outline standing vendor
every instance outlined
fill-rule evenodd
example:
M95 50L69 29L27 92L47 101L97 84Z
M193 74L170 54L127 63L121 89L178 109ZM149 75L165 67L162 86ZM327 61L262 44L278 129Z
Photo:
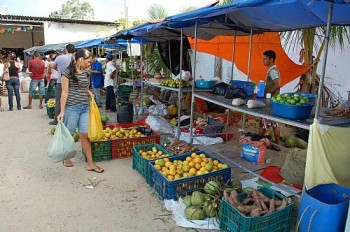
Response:
M274 51L270 50L263 52L263 64L268 67L265 83L265 95L270 92L271 96L273 96L280 93L280 73L275 64L276 54ZM275 143L278 145L280 144L280 129L277 123L264 118L262 118L259 125L259 134L263 136L265 135L267 129L271 127L273 128L274 135L275 139ZM279 146L278 146L272 145L271 148L277 151L281 150Z

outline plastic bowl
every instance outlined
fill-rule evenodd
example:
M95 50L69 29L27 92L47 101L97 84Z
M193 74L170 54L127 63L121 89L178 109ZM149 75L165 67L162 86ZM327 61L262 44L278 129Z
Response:
M217 82L216 80L199 80L194 83L196 83L196 87L198 88L207 89L213 88Z

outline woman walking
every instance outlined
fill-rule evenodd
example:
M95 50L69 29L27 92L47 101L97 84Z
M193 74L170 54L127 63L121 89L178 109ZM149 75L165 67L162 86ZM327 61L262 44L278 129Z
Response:
M75 54L72 61L66 70L62 74L62 83L61 106L61 111L57 118L58 122L63 120L63 122L72 135L77 127L78 127L79 136L83 150L86 156L87 162L87 170L101 173L105 170L93 163L92 156L91 143L87 136L89 125L89 99L94 97L90 90L88 90L89 84L89 77L88 70L90 66L91 58L90 52L85 49L80 49ZM66 160L62 163L68 167L75 166L71 160Z
M8 95L9 111L13 111L13 91L14 91L16 99L17 105L17 109L21 111L20 94L19 90L20 84L19 77L20 67L20 63L17 62L15 53L12 53L8 55L9 61L4 64L4 71L8 69L9 74L10 76L10 80L6 82L6 86L8 91Z

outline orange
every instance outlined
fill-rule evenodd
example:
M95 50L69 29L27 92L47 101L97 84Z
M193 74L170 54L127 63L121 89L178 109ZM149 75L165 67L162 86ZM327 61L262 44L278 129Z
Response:
M185 173L189 171L190 170L190 166L188 164L184 164L182 168L182 169Z
M170 169L169 174L173 176L177 174L178 173L174 170L176 169L172 170L171 171Z
M202 158L202 159L207 157L204 155L206 154L200 154L200 158Z
M190 167L193 168L195 167L195 164L192 160L189 164Z
M192 160L192 158L191 157L187 157L186 160L189 164Z
M196 153L192 153L191 156L191 158L194 158L198 155Z
M167 167L162 167L161 171L162 169L162 172L169 170L168 169Z
M206 162L201 162L201 166L204 167L206 164Z
M202 162L201 158L200 157L196 157L195 159L194 157L194 163L199 164Z
M191 174L195 175L197 172L198 171L194 168L192 168L189 170L189 174Z
M214 160L213 163L216 167L219 163L219 161L218 160Z
M174 176L170 175L169 176L168 174L167 179L170 181L174 180Z
M165 164L165 166L169 168L172 164L172 162L167 161ZM165 161L165 158L164 159Z
M169 158L164 158L165 163L166 162L169 162L170 161Z
M155 168L160 171L161 170L161 166L156 164L157 165L154 165Z
M195 167L198 171L202 166L198 163L196 163L195 166Z

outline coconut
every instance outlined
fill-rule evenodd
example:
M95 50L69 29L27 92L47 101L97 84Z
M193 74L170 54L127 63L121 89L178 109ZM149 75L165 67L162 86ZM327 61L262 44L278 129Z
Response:
M191 207L186 208L185 213L186 218L189 220L204 220L205 216L205 214L203 210L199 207L193 206L189 206Z
M295 147L295 142L294 138L290 137L289 138L284 141L286 142L284 142L286 147L289 148Z
M295 139L295 144L297 148L304 149L306 149L308 145L309 144L302 139L298 138Z
M206 193L212 195L216 194L218 192L219 186L217 182L213 181L209 181L204 187L205 194Z
M204 196L201 192L197 191L195 191L192 193L191 200L191 205L196 206L201 206L203 205L205 200Z
M186 195L188 196L185 196L183 200L186 207L186 208L190 206L191 206L191 195Z
M235 179L231 179L231 187L238 192L241 192L242 190L242 184L240 180Z
M216 217L218 213L218 208L216 203L212 203L206 202L203 207L204 212L206 217Z

